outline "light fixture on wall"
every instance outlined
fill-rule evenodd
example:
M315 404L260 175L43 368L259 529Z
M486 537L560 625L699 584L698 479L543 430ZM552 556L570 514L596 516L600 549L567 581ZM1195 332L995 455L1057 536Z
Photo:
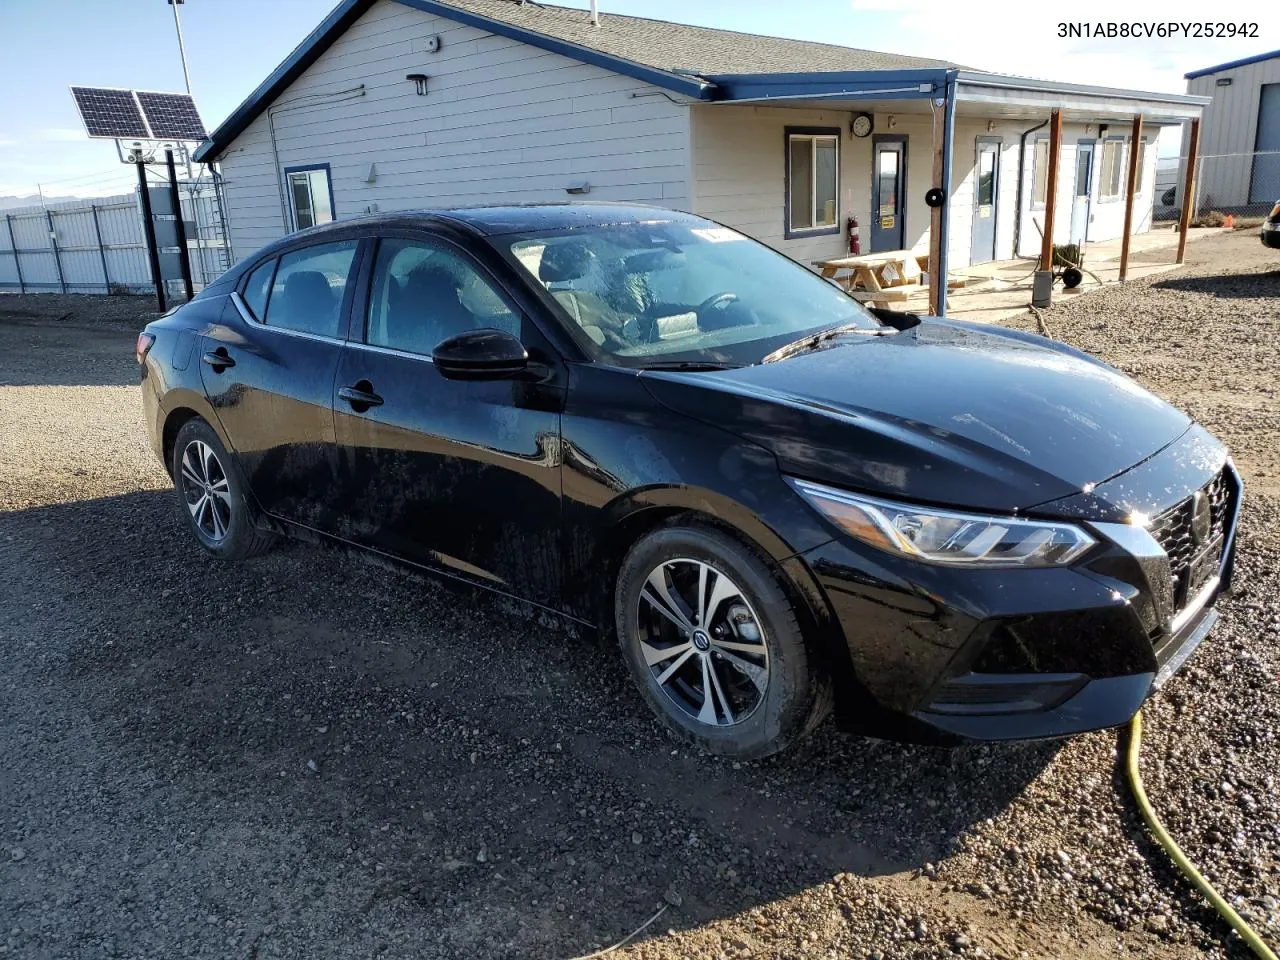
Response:
M427 75L418 73L406 75L406 80L414 81L416 94L424 97L427 93Z
M371 162L368 166L365 176L365 182L371 184L376 182L377 175L376 164L375 162Z
M896 128L896 117L893 115L887 115L887 126L890 130Z
M993 120L988 120L987 129L989 133L994 131L995 124Z
M589 182L578 182L572 183L565 188L567 193L573 195L582 195L589 194L591 189Z

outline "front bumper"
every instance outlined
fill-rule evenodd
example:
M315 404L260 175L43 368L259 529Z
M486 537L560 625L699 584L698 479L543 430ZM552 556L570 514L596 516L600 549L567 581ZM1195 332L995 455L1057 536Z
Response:
M843 728L894 739L935 741L1055 738L1127 722L1152 690L1164 682L1186 661L1218 620L1212 604L1230 582L1241 487L1233 466L1219 466L1232 492L1221 516L1223 542L1216 569L1201 571L1193 589L1179 595L1168 555L1144 529L1112 524L1088 524L1103 544L1074 567L1050 569L982 570L913 563L842 537L800 555L822 593L848 649L856 689L838 713ZM1175 505L1208 483L1213 473L1203 473L1165 497ZM1143 475L1155 478L1159 468L1147 467Z

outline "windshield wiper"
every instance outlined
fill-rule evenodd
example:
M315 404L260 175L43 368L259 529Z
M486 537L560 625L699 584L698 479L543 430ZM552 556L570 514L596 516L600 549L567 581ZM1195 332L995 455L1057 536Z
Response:
M742 364L703 360L688 360L684 361L657 361L639 366L640 370L694 371L708 371L727 370L740 368Z
M823 343L844 335L857 334L868 336L888 336L898 332L895 328L884 326L876 328L869 328L855 323L838 326L803 337L779 348L762 358L761 363L770 363L789 358L798 354L817 349Z

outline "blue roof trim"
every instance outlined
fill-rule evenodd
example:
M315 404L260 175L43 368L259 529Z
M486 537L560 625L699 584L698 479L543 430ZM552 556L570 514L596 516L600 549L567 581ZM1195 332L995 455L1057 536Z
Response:
M1280 56L1280 49L1270 52L1217 65L1188 73L1184 74L1184 79L1193 79L1223 71L1229 69L1252 64L1275 58Z
M706 77L717 86L715 99L728 101L741 100L819 98L853 99L886 96L893 99L928 98L946 81L946 68L902 69L837 72L713 75Z
M212 160L251 124L276 98L325 52L342 33L372 5L373 0L343 0L237 108L202 142L192 156L198 162Z
M593 65L697 99L709 100L714 98L711 84L698 77L659 70L591 48L457 8L436 0L395 0L405 6L436 15Z

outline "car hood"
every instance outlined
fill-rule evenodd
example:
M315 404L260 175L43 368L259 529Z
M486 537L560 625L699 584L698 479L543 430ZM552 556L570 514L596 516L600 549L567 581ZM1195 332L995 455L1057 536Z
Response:
M817 350L770 363L711 373L646 372L642 377L656 400L675 411L719 426L771 449L785 473L853 489L917 501L992 510L1026 509L1091 488L1153 455L1189 429L1189 418L1117 371L1076 350L1029 334L972 324L932 320L892 336L841 336Z

